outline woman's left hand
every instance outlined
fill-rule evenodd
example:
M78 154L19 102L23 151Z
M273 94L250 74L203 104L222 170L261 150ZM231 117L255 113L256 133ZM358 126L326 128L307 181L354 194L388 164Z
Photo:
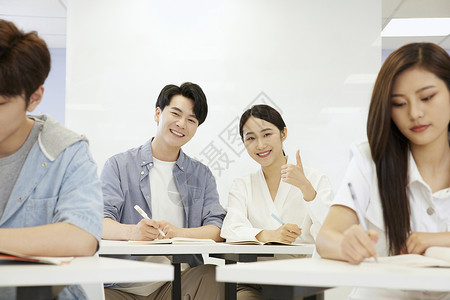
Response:
M444 233L440 233L418 232L412 232L407 239L406 242L407 253L418 254L423 254L429 247L434 246L447 246L448 243L443 242L448 241L448 237L449 233L448 232Z
M315 190L305 175L300 155L299 150L297 150L296 155L296 164L286 164L281 167L281 181L288 183L297 187L301 190L306 201L310 201L314 199L316 195L316 191Z

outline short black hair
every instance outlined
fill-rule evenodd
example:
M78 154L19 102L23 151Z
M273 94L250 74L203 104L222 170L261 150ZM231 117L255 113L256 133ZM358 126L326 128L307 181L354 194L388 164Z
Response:
M157 99L155 107L164 110L165 107L170 104L171 99L176 95L181 95L187 98L192 100L194 103L194 113L198 121L199 125L205 121L208 111L207 99L205 95L200 86L194 83L189 82L185 82L179 87L173 84L167 85L162 89Z

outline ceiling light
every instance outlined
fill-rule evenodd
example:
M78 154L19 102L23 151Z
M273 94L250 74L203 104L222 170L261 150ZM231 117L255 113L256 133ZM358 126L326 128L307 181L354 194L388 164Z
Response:
M402 19L398 18L393 18L387 25L383 30L381 34L382 37L390 37L413 36L446 36L450 34L450 18L406 18Z

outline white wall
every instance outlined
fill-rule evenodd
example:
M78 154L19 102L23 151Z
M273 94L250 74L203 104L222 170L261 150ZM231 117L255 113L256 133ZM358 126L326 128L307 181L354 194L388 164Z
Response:
M184 149L189 154L210 166L217 179L222 203L226 205L226 194L233 178L249 173L258 167L244 150L238 136L236 121L244 110L254 103L265 102L280 109L288 127L288 137L284 147L288 155L294 155L296 149L300 148L304 164L317 168L328 174L334 186L338 185L348 161L348 147L351 142L365 138L365 124L371 89L381 61L380 32L381 24L381 1L375 0L310 1L302 0L157 1L143 0L69 0L67 15L67 86L66 125L89 136L94 157L101 168L107 157L143 143L154 135L155 129L153 118L155 101L162 87L170 83L178 85L186 81L198 83L204 90L208 98L210 111L207 119Z
M42 101L36 109L31 114L49 114L58 121L64 124L65 122L65 89L66 67L66 49L62 48L50 48L51 60L51 70L44 84L44 95Z

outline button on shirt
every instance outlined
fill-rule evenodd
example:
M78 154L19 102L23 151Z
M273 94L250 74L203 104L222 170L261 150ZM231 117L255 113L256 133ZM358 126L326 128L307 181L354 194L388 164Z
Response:
M443 232L450 231L450 187L433 193L430 187L423 179L418 170L417 166L411 153L409 154L409 179L407 187L407 194L410 200L411 212L411 230L414 232Z

